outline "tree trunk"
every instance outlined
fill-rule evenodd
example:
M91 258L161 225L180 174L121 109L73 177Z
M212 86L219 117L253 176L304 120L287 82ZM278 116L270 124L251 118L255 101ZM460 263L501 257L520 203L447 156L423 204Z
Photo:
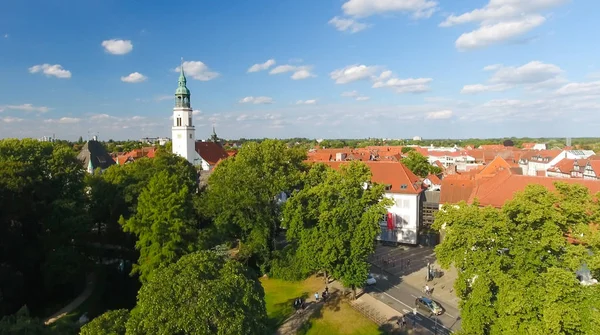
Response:
M356 298L357 295L356 294L356 286L354 285L352 285L352 299L355 300L356 300L357 296Z
M324 271L324 278L326 286L327 286L329 282L328 278L328 274L327 271Z

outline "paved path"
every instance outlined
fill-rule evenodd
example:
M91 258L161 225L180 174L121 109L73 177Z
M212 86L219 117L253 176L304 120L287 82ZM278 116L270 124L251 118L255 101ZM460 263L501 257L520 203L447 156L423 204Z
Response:
M55 322L66 315L70 313L82 304L86 300L87 300L92 293L95 287L96 277L94 273L90 274L87 277L85 290L77 297L67 305L54 314L48 318L44 320L44 325L49 325Z
M275 334L278 335L296 335L298 331L311 317L317 311L322 307L322 303L318 303L314 301L314 296L309 296L309 298L306 298L306 307L304 311L294 313L294 314L284 321ZM329 290L333 293L331 289Z

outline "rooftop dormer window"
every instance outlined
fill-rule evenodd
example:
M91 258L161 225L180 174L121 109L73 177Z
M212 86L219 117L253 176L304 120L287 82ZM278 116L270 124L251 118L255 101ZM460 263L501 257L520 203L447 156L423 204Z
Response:
M385 185L385 189L386 191L390 191L392 187L392 186L390 183L389 185Z

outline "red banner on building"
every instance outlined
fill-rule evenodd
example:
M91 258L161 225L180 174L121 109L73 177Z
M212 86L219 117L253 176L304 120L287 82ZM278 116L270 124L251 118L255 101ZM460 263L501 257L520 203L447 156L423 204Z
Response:
M390 231L391 230L395 229L395 214L393 213L388 212L387 215L387 227Z

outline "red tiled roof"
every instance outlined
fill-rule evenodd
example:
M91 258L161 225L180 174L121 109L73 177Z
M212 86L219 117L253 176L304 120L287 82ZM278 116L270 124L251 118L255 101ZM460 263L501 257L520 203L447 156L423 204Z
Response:
M229 157L228 153L225 150L222 146L217 143L208 141L206 142L201 142L197 141L195 144L195 149L199 156L206 161L211 165L215 165L220 159L224 159Z
M587 187L593 195L600 191L600 181L564 178L536 177L511 174L509 171L503 171L484 181L474 188L473 192L469 198L469 202L472 202L476 197L482 206L490 205L495 207L499 207L503 206L505 202L512 199L516 192L523 191L527 185L532 184L542 185L552 191L556 190L553 183L557 181L573 184L579 184Z
M364 162L370 169L372 174L372 181L380 184L391 185L391 189L387 192L393 193L414 194L418 194L423 191L420 179L403 164L399 162L389 161L368 161ZM348 164L348 162L322 162L337 170L342 164Z
M589 165L590 165L594 172L597 176L600 176L600 161L598 160L591 160L593 161L589 161Z
M457 203L461 201L467 201L473 190L474 186L474 180L470 176L456 175L448 175L441 181L440 204Z
M441 185L442 182L440 178L437 176L433 174L431 174L426 177L426 178L430 180L433 184L437 185Z

